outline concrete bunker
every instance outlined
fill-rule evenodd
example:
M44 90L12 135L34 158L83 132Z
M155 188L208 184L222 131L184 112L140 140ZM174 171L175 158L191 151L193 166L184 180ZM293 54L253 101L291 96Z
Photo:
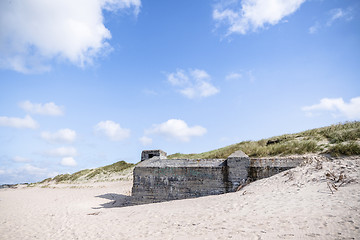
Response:
M241 151L237 151L232 154L226 159L167 159L167 153L161 150L144 150L141 155L141 162L134 168L132 194L134 200L138 203L148 203L213 195L235 192L239 186L244 184L248 181L254 181L262 178L271 176L282 171L298 166L304 160L302 157L294 158L264 158L250 159L246 154Z
M157 157L161 159L166 159L167 157L167 153L161 150L145 150L143 151L142 152L141 157L141 161L142 161L153 158L153 157Z

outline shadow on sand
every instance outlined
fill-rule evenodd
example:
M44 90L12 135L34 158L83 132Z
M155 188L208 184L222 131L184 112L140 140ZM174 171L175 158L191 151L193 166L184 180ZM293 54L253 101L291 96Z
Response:
M108 208L121 207L125 207L130 206L137 205L134 200L133 197L125 195L113 193L109 193L105 194L97 196L95 197L111 200L110 202L102 204L100 204L101 207L94 208L92 209Z

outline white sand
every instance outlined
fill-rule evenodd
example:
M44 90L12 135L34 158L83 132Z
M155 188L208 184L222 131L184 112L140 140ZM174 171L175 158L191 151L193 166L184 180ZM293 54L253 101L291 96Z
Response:
M360 239L360 158L336 160L331 162L314 161L308 164L253 183L235 193L184 200L127 207L117 207L130 192L132 182L128 181L108 183L92 183L73 185L52 185L56 188L24 187L16 189L0 189L0 239L351 239ZM328 186L325 174L329 169L338 177L342 171L346 176L345 183L332 195Z

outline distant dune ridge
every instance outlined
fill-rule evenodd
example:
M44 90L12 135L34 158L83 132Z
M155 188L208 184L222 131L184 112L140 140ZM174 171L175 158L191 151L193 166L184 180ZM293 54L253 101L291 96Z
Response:
M338 154L332 151L333 156L306 153L306 161L299 166L268 178L253 182L234 193L161 203L122 207L131 194L133 165L121 163L83 172L76 175L61 175L36 184L20 185L15 188L0 189L0 239L360 239L360 155L355 153L335 157L344 150L338 150ZM325 129L308 130L315 132L324 131L341 140L333 141L334 137L324 139L319 136L318 147L325 143L322 153L330 154L329 150L336 146L348 145L354 150L359 143L359 122L354 122L328 127L334 129L334 134ZM283 141L280 137L268 139L264 146L275 146ZM303 133L298 134L297 141L304 137ZM242 146L248 143L240 143L234 146ZM217 154L221 150L216 150L210 154Z

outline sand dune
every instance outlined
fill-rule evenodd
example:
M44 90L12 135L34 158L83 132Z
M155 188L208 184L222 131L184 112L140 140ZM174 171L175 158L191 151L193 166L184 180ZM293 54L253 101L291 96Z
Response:
M330 162L321 157L315 157L303 166L284 172L272 177L254 182L235 193L191 199L152 204L124 207L120 207L130 194L132 181L58 185L51 185L44 187L20 187L16 189L0 189L0 239L360 239L360 158L337 159ZM338 186L342 183L338 190L330 189L328 183Z

